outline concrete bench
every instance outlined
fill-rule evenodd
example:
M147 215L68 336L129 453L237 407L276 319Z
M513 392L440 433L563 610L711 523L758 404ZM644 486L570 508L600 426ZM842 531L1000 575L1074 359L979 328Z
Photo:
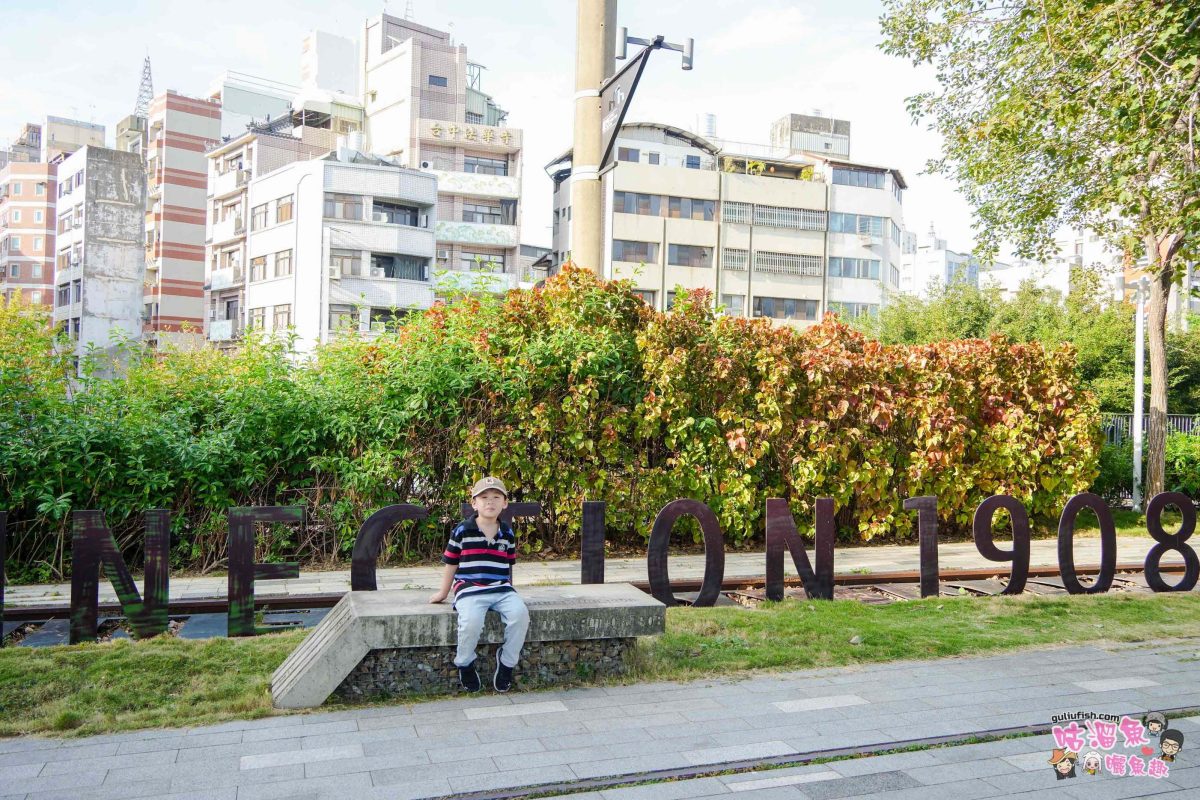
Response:
M350 700L396 694L445 692L459 686L453 660L457 639L457 617L450 604L430 605L428 590L349 591L275 672L270 683L274 705L279 708L319 707L332 694ZM546 686L585 678L619 674L625 669L625 656L639 636L663 633L665 625L665 605L627 583L522 588L518 590L530 610L530 627L515 680L520 687ZM496 650L503 639L503 628L496 613L490 611L480 641L481 677L489 684Z

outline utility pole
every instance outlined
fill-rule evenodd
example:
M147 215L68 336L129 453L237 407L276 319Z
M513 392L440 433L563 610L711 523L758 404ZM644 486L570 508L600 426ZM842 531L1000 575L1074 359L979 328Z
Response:
M571 226L572 260L580 266L599 272L603 263L603 244L602 185L599 174L601 154L601 110L600 86L614 71L617 0L577 0L577 38L574 134L571 182Z

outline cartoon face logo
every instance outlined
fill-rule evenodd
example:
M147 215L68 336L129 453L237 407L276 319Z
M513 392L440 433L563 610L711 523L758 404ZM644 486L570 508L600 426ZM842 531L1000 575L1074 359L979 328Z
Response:
M1054 769L1058 780L1076 777L1075 769L1075 765L1078 759L1078 753L1059 748L1055 748L1052 752L1052 755L1048 762Z
M1161 734L1160 743L1162 754L1161 759L1166 762L1170 762L1174 761L1176 755L1181 751L1184 741L1184 737L1182 733L1175 729L1167 729Z
M1085 755L1082 761L1082 765L1085 771L1090 775L1097 775L1101 770L1101 757L1099 753L1095 751L1091 751Z
M1157 712L1153 712L1145 716L1142 721L1148 733L1155 736L1159 736L1167 728L1167 720L1163 714Z

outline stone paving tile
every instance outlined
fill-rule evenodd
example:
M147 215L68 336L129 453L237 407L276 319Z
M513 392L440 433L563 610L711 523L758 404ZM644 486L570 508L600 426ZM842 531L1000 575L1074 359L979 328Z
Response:
M132 784L107 786L84 789L79 788L30 793L27 797L37 800L123 800L129 798L160 797L171 792L170 780L161 778L153 781Z
M116 754L123 755L145 753L163 750L174 750L215 745L240 743L242 739L242 733L238 731L189 736L180 733L171 737L141 739L120 743Z
M219 788L234 786L248 786L253 784L302 779L304 774L302 765L287 765L253 770L233 770L176 777L171 777L171 790L176 791L189 791L198 789Z
M532 703L515 704L487 707L469 708L464 710L465 715L468 720L488 720L505 717L523 716L537 714L548 714L558 712L567 712L567 707L560 701L556 700Z
M687 781L668 782L641 786L634 786L603 790L599 794L606 800L682 800L727 793L726 785L716 778L703 778Z
M45 793L66 790L70 790L77 793L89 789L98 789L102 784L105 778L105 773L102 769L100 772L63 774L48 777L40 776L21 780L20 788L29 793Z
M589 762L572 765L571 769L578 778L607 777L689 766L690 762L680 753L659 753Z
M325 778L287 780L239 786L237 796L239 800L324 800L324 798L336 799L354 797L359 790L367 790L372 786L369 773L356 773Z
M1143 796L1149 793L1169 793L1181 788L1173 782L1146 778L1119 777L1105 782L1088 780L1089 776L1081 776L1075 779L1065 779L1059 783L1063 784L1060 792L1074 800L1124 800L1132 797Z
M294 764L301 764L364 757L362 744L353 744L334 747L305 749L282 752L243 756L240 760L239 769L249 770Z
M520 770L511 770L503 772L494 772L475 775L449 777L450 788L455 792L472 792L574 780L575 774L571 768L564 765L554 765Z
M71 748L43 748L24 750L18 750L0 755L0 766L10 766L31 763L44 763L50 761L84 760L97 757L115 755L119 745L111 742L102 744L82 745Z
M612 731L547 737L539 740L545 750L569 749L573 748L611 744L646 742L653 740L643 728L624 731Z
M728 762L758 759L791 754L796 751L785 741L772 740L763 742L723 746L681 751L690 764L696 765L717 764Z
M8 781L36 777L40 772L44 766L44 762L35 762L31 763L0 767L0 786L4 786Z
M726 784L730 792L736 793L740 795L745 792L752 792L764 789L788 786L802 786L802 784L841 779L846 776L828 769L814 769L807 772L789 772L789 774L751 773L742 776L743 780L733 781L726 779L722 779ZM789 771L784 770L772 771L782 773ZM756 775L760 777L751 777Z
M871 800L983 800L987 798L1007 798L1011 796L1001 792L994 787L980 780L965 780L955 782L880 792L870 795Z
M47 762L40 775L44 777L74 773L103 771L128 767L138 767L175 764L178 750L168 750L122 756L112 756ZM52 751L62 755L62 750Z
M824 765L829 769L845 776L861 775L876 772L911 769L936 765L939 763L929 751L913 751L834 761Z
M376 786L368 791L360 792L354 800L421 800L432 797L441 797L452 794L448 779L430 779L410 782L402 785L396 784L385 786Z
M804 785L801 790L804 796L817 800L830 800L838 798L868 795L873 797L883 792L914 787L921 785L913 778L901 771L890 771L845 777L835 781L819 782Z
M198 763L228 756L239 756L281 751L300 748L302 739L298 738L289 739L270 739L270 740L180 749L177 758L177 764L192 762Z
M242 742L264 741L274 739L293 738L346 732L359 730L356 720L344 720L325 723L307 725L296 723L290 725L259 729L245 730L242 735Z
M496 772L496 766L490 757L443 764L423 764L385 767L369 770L373 784L377 786L388 786L417 781L426 781L447 780L453 777L470 776ZM332 764L337 762L326 762Z
M168 765L130 767L109 770L104 778L104 785L123 784L133 784L151 781L165 777L172 779L193 776L203 776L216 772L236 772L240 768L241 756L232 755L219 758L185 762Z
M981 778L989 776L1024 772L1020 768L998 758L993 759L975 760L939 764L935 766L907 768L905 772L923 784L934 784L951 782L971 778Z
M324 760L305 764L304 777L321 777L358 772L365 772L402 767L425 767L431 765L427 753L423 751L410 752L398 751L397 752L341 759Z

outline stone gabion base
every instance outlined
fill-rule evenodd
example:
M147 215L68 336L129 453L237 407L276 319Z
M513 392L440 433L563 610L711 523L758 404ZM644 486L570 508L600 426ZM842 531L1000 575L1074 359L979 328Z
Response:
M445 646L372 650L335 690L333 697L346 701L358 701L376 697L403 694L436 694L462 691L453 661L456 648ZM515 689L545 687L622 674L626 668L626 655L634 646L636 638L605 639L537 642L526 643L520 662L514 672ZM498 645L484 645L479 648L476 662L485 690L490 690Z

